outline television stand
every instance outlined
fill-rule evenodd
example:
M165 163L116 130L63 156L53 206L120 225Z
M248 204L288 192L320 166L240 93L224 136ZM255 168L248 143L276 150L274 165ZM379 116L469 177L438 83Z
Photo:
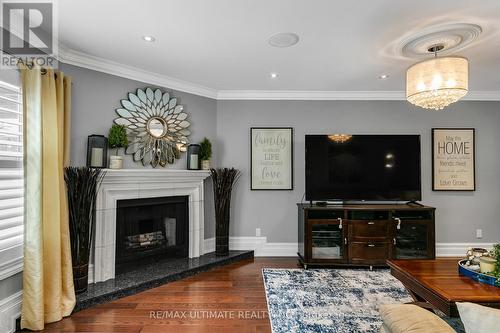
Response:
M364 266L368 267L385 266L388 259L435 259L435 208L422 205L418 203L382 204L350 204L321 206L305 204L298 204L298 247L299 263L305 267L320 266Z

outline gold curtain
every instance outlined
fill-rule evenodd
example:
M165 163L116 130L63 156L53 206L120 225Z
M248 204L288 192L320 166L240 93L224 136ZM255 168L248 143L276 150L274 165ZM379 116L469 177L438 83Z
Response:
M56 73L51 69L42 70L36 67L29 68L21 64L24 116L24 163L25 185L25 229L23 287L23 297L21 323L22 328L37 330L43 329L45 323L55 322L71 314L76 302L73 282L67 201L63 170L69 163L71 96L71 78L66 76L61 72Z

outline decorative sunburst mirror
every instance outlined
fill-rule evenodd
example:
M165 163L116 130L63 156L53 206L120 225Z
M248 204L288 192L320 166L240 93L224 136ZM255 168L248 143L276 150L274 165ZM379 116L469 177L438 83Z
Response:
M173 97L167 92L163 92L159 89L154 90L148 87L145 90L137 89L136 93L128 93L128 99L121 100L122 108L116 109L116 113L121 117L115 119L114 123L125 126L128 130L130 138L126 153L133 155L133 161L140 162L144 165L151 164L153 168L159 165L164 167L168 164L172 164L175 160L180 158L180 153L186 151L188 143L189 129L190 123L187 119L188 115L184 111L183 105L177 105L177 98Z

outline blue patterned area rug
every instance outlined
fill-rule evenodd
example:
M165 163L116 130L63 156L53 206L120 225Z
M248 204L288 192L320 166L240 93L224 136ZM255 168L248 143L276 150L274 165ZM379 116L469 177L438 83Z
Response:
M378 312L378 307L383 304L390 304L412 302L411 298L401 283L393 277L387 269L372 271L364 269L263 269L263 275L270 319L273 333L309 332L320 333L338 333L349 332L378 333L382 322Z

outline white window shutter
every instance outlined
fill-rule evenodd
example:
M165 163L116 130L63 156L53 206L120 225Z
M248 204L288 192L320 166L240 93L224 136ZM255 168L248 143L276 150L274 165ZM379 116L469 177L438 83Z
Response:
M0 81L0 279L4 278L19 271L22 263L23 228L23 202L24 184L22 164L23 154L23 136L22 97L20 88Z

